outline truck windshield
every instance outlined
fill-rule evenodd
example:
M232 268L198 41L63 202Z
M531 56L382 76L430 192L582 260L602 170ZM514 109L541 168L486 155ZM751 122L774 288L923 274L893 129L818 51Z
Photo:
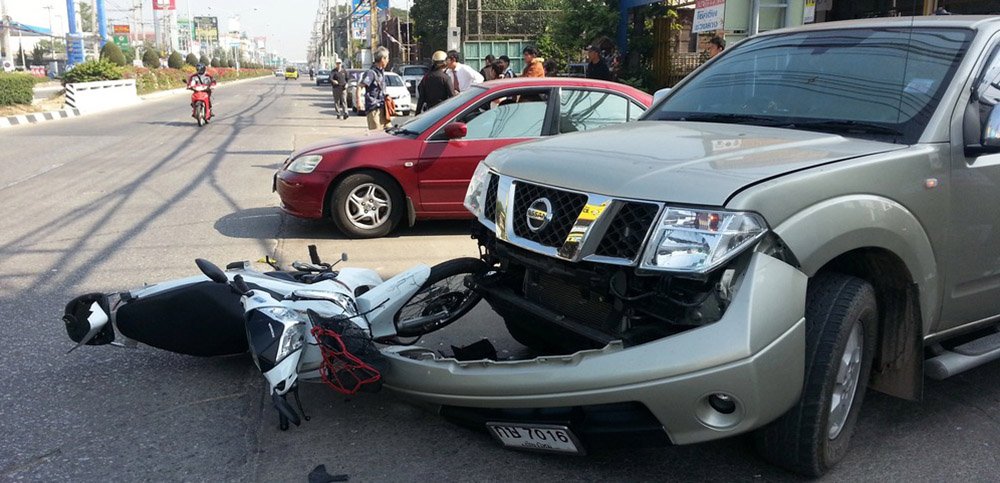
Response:
M722 56L669 94L666 100L645 114L642 120L681 120L765 125L870 137L907 144L915 143L944 93L973 36L972 30L939 28L871 28L804 32L764 36L744 42Z

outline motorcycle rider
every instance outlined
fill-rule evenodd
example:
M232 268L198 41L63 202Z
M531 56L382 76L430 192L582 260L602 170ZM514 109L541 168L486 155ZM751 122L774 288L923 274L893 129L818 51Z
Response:
M214 79L206 73L206 66L200 62L196 67L197 71L189 77L187 84L187 88L191 90L198 86L204 86L208 88L206 91L208 95L208 99L206 107L206 121L212 118L212 88L215 83Z

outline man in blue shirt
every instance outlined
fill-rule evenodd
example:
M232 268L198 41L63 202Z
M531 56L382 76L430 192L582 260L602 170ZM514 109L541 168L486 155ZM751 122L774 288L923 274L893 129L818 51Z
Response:
M373 63L370 69L363 74L360 83L365 89L364 105L369 130L386 129L391 125L386 112L386 93L384 75L384 69L388 63L389 51L384 47L378 47L373 55Z

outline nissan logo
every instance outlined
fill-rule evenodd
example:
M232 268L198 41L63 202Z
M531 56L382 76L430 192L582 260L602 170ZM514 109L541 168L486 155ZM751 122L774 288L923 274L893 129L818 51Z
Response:
M527 225L530 231L536 233L545 228L553 218L552 207L551 203L547 198L543 197L532 202L529 206L526 212L526 217Z

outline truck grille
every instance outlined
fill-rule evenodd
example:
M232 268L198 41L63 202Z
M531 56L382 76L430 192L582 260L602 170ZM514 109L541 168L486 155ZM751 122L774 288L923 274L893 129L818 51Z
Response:
M587 195L521 182L516 182L513 207L513 224L514 232L517 236L549 247L558 248L563 246L569 233L587 202ZM553 219L539 231L535 232L529 229L526 217L527 211L530 205L541 198L547 198L552 205Z
M596 249L596 255L608 257L627 259L632 260L638 255L647 234L654 221L659 208L657 205L649 203L631 202L624 202L624 205L612 221L605 235Z
M484 215L486 219L495 223L496 219L496 205L499 180L499 176L490 173L490 176L484 202Z

